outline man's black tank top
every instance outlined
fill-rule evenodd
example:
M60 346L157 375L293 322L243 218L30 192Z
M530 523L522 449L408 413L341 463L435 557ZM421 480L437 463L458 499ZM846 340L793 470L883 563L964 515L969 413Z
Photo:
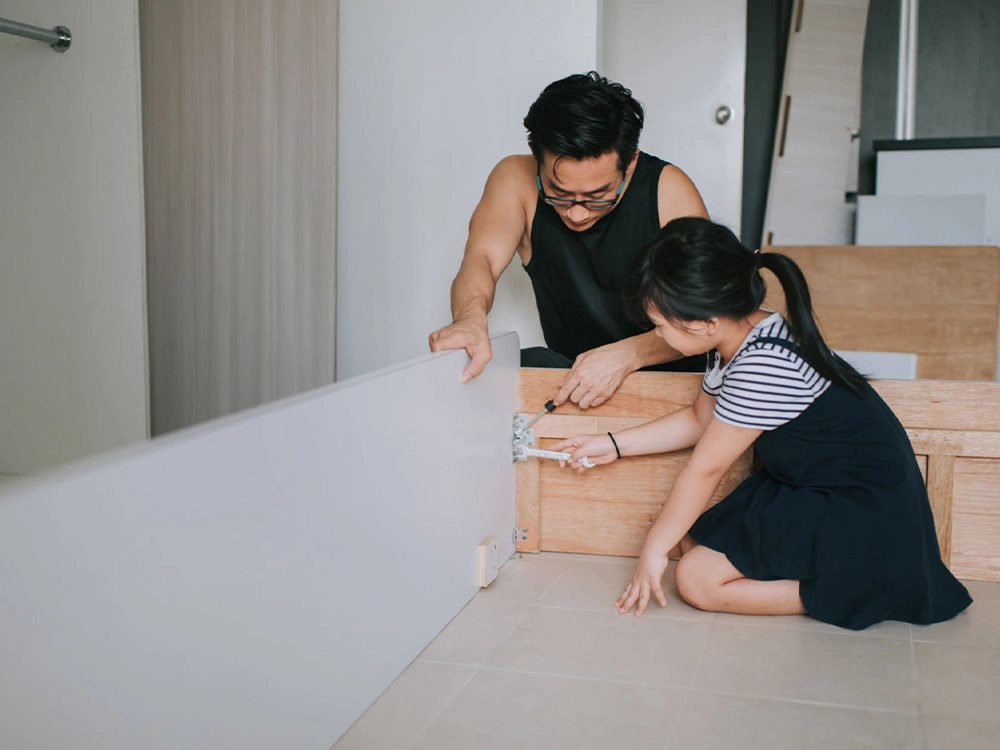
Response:
M661 171L669 163L640 151L632 179L617 206L584 232L572 231L539 194L531 232L531 260L524 267L532 282L545 341L549 348L571 359L586 351L642 333L643 329L630 320L624 311L623 288L634 259L659 230L658 185ZM704 368L704 358L693 366ZM668 369L691 369L687 367L672 367Z

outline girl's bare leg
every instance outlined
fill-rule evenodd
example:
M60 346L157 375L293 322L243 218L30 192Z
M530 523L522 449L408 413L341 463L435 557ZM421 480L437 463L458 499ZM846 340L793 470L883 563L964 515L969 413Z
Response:
M683 556L676 567L676 581L681 597L690 605L702 610L755 615L788 615L805 613L799 594L799 582L791 580L759 581L746 578L736 569L724 554L696 544L685 550L682 541Z

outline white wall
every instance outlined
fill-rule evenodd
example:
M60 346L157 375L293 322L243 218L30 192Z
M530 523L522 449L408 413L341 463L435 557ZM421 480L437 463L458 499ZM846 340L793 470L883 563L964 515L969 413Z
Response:
M0 408L0 472L26 473L147 437L147 406L144 297L142 176L140 155L139 76L135 0L0 0L0 17L47 28L65 24L75 36L70 49L61 55L42 43L0 34Z
M470 217L493 165L509 153L528 153L522 121L531 103L548 82L596 67L598 0L517 0L500 3L435 0L409 3L396 0L342 0L340 23L340 79L338 177L337 376L342 379L426 352L428 334L451 321L448 290L461 261ZM490 330L518 329L524 347L542 343L528 277L515 259L502 279Z

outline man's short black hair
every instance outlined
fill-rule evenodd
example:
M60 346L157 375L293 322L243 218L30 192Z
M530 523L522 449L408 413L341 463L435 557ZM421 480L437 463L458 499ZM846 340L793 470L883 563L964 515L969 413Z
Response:
M632 97L630 90L601 76L595 70L585 74L575 74L549 84L531 106L523 122L528 134L528 144L540 165L546 152L579 160L598 157L611 152L617 153L619 170L623 172L632 159L638 147L639 136L644 123L644 112L641 104Z

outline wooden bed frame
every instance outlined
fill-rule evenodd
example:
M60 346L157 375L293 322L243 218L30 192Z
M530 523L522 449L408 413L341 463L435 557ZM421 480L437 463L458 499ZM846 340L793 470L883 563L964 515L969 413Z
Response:
M800 265L809 283L816 313L828 343L836 349L917 353L919 379L996 381L997 377L998 329L1000 322L1000 248L995 247L775 246L762 249L786 254ZM765 304L772 309L784 310L784 299L779 285L767 271L769 294Z
M1000 582L1000 384L886 380L872 383L905 426L926 479L943 558L955 574L962 579ZM690 450L661 456L635 457L581 475L546 460L531 459L517 464L517 527L527 530L527 540L517 544L521 552L555 551L608 555L637 556L648 530L659 513L674 480L687 461ZM539 446L545 448L557 440L579 434L621 430L680 409L693 403L701 385L701 375L643 372L632 374L612 399L599 407L584 411L568 403L533 425ZM558 388L566 370L521 369L519 411L533 416ZM749 451L730 469L712 503L717 502L751 472L752 457Z

